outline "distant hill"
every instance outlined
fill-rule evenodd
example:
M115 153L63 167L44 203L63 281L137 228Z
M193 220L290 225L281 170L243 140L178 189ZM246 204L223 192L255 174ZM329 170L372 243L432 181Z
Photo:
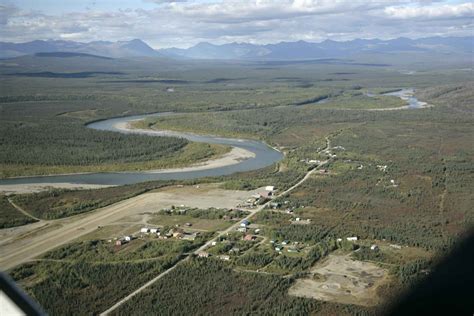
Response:
M342 42L327 40L320 43L312 43L304 41L290 42L281 42L276 44L258 45L243 43L233 43L220 45L216 45L208 43L200 43L187 49L170 48L158 50L161 54L170 57L181 58L204 59L253 59L276 60L295 60L325 58L347 58L367 54L396 54L417 53L440 54L472 54L474 51L474 37L431 37L429 38L416 39L400 38L390 40L370 39L372 40L358 39Z
M97 41L86 43L70 41L54 40L46 40L48 41L39 40L23 43L16 43L0 42L0 58L7 58L40 53L67 53L86 54L104 57L114 58L133 57L157 57L162 55L139 39L135 39L130 41L120 41L116 42L102 41ZM47 57L66 57L66 55L58 56L51 55ZM80 57L78 54L74 57Z
M171 48L155 50L139 39L115 42L105 41L96 41L87 43L57 40L39 40L23 43L14 43L0 42L0 58L9 58L27 55L42 54L36 56L63 57L73 56L68 54L87 54L91 57L125 58L130 57L169 57L177 59L246 60L308 60L332 58L356 58L362 56L372 56L376 55L396 57L432 55L456 57L452 55L458 55L464 57L474 54L474 36L469 37L433 37L418 39L399 38L390 40L370 39L358 39L341 42L329 40L317 43L303 41L289 42L282 42L274 44L258 45L246 43L232 43L219 45L203 42L187 49ZM73 57L86 57L86 55L76 55ZM60 55L45 55L55 53Z
M38 53L34 54L34 56L39 57L55 57L62 58L81 57L85 57L103 59L111 59L113 58L101 56L83 53L60 52L53 52L49 53L43 52L42 53Z

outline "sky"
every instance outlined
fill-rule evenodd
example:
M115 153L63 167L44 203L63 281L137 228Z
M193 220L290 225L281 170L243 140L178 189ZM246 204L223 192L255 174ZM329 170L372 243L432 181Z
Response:
M371 38L390 39L400 37L416 38L434 36L474 36L474 2L457 0L323 0L174 0L0 0L0 41L23 42L40 39L67 40L86 42L101 40L122 41L139 38L154 48L176 47L185 48L201 42L220 44L235 42L262 44L303 40L311 42L318 42L328 39L342 41L358 38Z

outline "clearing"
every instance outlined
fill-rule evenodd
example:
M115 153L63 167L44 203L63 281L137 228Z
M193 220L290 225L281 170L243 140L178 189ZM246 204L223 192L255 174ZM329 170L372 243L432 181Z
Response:
M233 208L242 203L250 196L261 189L250 191L224 190L219 188L217 183L197 186L174 186L143 194L94 211L62 219L41 222L16 228L10 228L2 237L8 241L0 243L0 252L2 256L0 260L0 269L5 270L30 260L46 252L75 239L91 233L99 227L114 225L120 232L124 228L120 226L126 221L131 225L141 224L146 225L149 215L172 205L183 205L200 208Z
M326 259L319 263L312 269L310 278L298 279L295 284L289 290L290 295L340 303L345 304L353 304L367 306L372 306L377 304L379 300L376 292L378 287L387 281L387 271L370 262L356 261L350 258L350 254L346 255L341 255L331 254Z

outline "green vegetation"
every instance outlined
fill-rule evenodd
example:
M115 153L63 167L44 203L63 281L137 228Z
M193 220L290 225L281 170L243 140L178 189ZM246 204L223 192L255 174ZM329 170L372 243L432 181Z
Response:
M38 218L52 219L78 214L173 183L221 182L224 189L253 189L266 185L275 185L282 191L297 183L311 167L310 160L329 160L322 175L316 172L299 187L280 199L281 209L259 212L251 221L263 227L256 241L242 241L242 233L226 236L208 250L213 255L230 255L229 261L213 258L188 260L119 309L116 314L171 314L179 311L185 314L371 314L374 310L287 296L287 291L296 277L304 276L316 262L332 251L348 252L357 246L343 240L350 235L364 239L359 251L353 253L354 258L373 262L390 269L393 282L381 290L388 299L426 274L436 257L445 255L462 233L474 223L472 208L473 183L474 86L469 72L446 69L425 68L412 75L403 75L395 68L311 64L289 65L224 64L165 64L155 61L100 61L101 65L64 65L59 62L51 65L32 59L21 60L17 66L0 66L0 74L32 71L58 73L96 71L94 77L65 79L8 76L0 99L1 147L0 165L3 176L93 170L134 170L183 165L224 153L228 149L204 144L192 144L176 138L153 138L88 130L83 126L86 122L108 117L162 111L181 112L175 115L135 123L139 127L164 129L261 139L285 152L282 162L263 169L220 177L183 182L156 182L94 190L60 190L13 197L16 203ZM39 261L13 269L12 274L51 314L63 314L85 303L84 314L101 312L174 262L196 245L135 240L118 251L103 241L78 243L55 250ZM167 226L189 222L211 231L229 225L222 210L192 210L183 215L162 213L150 218L152 223ZM366 110L403 106L401 99L378 95L401 87L415 87L418 98L435 106L423 110L373 111ZM399 252L385 245L378 251L370 251L370 243L384 240L404 246ZM2 213L21 215L3 200ZM290 242L279 254L270 238L280 245L284 239ZM322 153L328 142L335 157ZM304 223L289 223L297 217L312 220ZM122 75L100 75L121 68ZM363 94L367 91L377 94L372 98ZM287 208L294 210L292 214L283 213Z
M19 226L31 223L38 221L26 215L17 210L8 200L8 197L4 195L0 195L0 229L5 228Z
M160 240L133 240L129 243L119 247L104 241L93 241L74 243L46 254L43 258L36 262L24 264L10 271L11 276L36 300L37 300L50 315L63 315L72 312L82 315L98 314L111 306L117 301L122 298L177 262L182 257L183 253L194 249L202 243L201 239L194 242L184 241Z
M123 305L112 314L117 315L135 315L139 314L168 315L176 313L199 315L212 314L249 314L256 315L309 314L318 312L328 314L347 315L353 313L371 314L370 310L354 306L346 306L335 304L328 304L314 300L292 297L287 295L288 288L292 285L293 279L287 279L277 276L261 274L236 272L228 268L225 264L215 260L194 259L181 265L156 283Z
M191 208L179 208L173 207L170 209L164 209L159 211L158 214L162 215L177 216L189 216L193 218L208 219L223 219L242 218L249 214L249 212L237 209L234 210L230 209L223 209L211 208L207 209Z

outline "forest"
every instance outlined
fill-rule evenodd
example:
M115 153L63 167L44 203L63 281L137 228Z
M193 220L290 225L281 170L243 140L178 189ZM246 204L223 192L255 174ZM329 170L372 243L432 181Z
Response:
M240 273L228 268L225 264L215 260L195 259L180 266L165 277L126 303L113 313L113 315L167 315L179 313L181 315L203 315L211 313L218 314L241 314L264 315L287 314L310 314L319 312L327 314L348 315L373 315L375 311L351 305L330 304L319 301L288 296L287 291L293 282L291 278L282 278L278 276L253 273Z
M73 243L47 253L41 258L33 262L21 265L10 271L10 275L51 315L63 315L68 314L73 310L76 314L85 315L98 314L161 272L175 264L182 256L186 252L194 249L202 243L202 238L193 242L183 241L144 240L136 239L118 249L113 243L98 240Z

